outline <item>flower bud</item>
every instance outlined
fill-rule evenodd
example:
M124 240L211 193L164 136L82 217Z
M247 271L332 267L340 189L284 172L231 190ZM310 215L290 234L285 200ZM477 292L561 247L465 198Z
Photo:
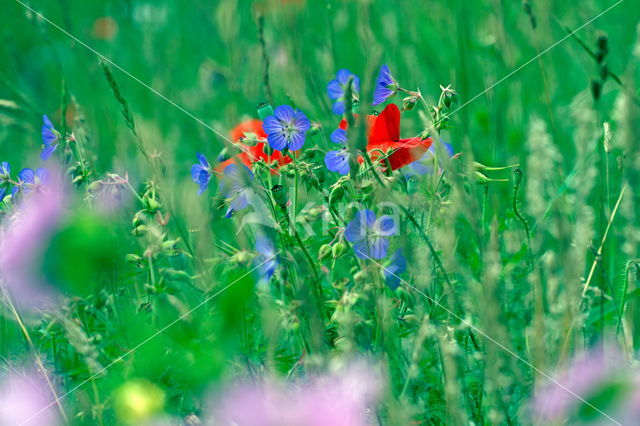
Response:
M329 244L325 244L321 246L319 250L318 255L319 260L323 260L326 259L331 252L331 247Z
M408 111L413 110L416 104L417 100L417 96L408 96L403 99L403 103L402 108L403 111Z
M271 190L273 197L275 201L278 206L282 207L286 206L287 202L287 194L282 185L274 185Z
M340 241L332 246L332 255L334 259L336 259L343 255L346 251L346 245L341 241Z
M269 103L265 102L258 104L257 110L260 120L264 120L265 118L274 114L273 108L272 107Z

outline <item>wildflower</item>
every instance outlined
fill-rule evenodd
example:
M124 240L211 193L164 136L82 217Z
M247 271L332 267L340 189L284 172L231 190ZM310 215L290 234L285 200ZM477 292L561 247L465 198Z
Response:
M207 189L209 182L211 178L211 169L209 164L207 160L203 154L197 152L198 163L194 164L191 168L191 173L193 181L199 185L198 195L200 195Z
M44 162L50 157L57 147L59 143L60 139L60 134L55 128L51 122L47 115L43 115L43 124L41 129L42 139L44 145L43 149L41 153L41 158Z
M257 257L256 262L260 265L259 270L261 276L263 280L268 282L272 276L273 276L278 265L275 249L273 243L266 236L259 236L256 240L255 245L256 251L261 255Z
M421 158L424 154L432 146L432 138L422 139L418 137L406 139L400 139L400 112L398 108L395 104L390 104L377 116L369 133L369 138L367 146L367 150L373 160L380 159L381 163L386 156L383 164L389 163L392 170L396 170L406 166Z
M373 105L377 105L382 103L386 101L397 93L399 87L397 82L391 73L387 65L383 65L380 69L375 85Z
M47 190L35 190L10 212L0 228L0 269L3 275L5 285L14 298L17 304L31 309L41 307L51 302L51 289L38 274L37 266L53 234L61 221L64 211L65 193L61 180L55 172L47 185ZM24 186L23 191L28 192L34 188ZM31 171L33 181L39 178ZM21 172L24 180L25 173Z
M383 274L385 278L387 286L392 290L394 290L399 286L401 279L400 281L399 275L405 271L407 267L406 259L403 255L401 249L397 249L391 257L390 263L383 270Z
M379 398L382 390L379 374L368 365L352 365L334 373L310 378L307 382L295 387L279 381L269 380L257 383L241 383L224 390L212 405L212 424L231 424L239 426L260 426L283 425L316 426L326 425L341 426L364 426L371 423L368 413L369 406Z
M305 139L305 133L310 129L310 122L306 116L301 111L297 111L287 105L282 105L275 108L274 115L264 118L263 127L268 136L267 139L271 148L280 151L287 149L291 151L295 151L299 149L304 145Z
M349 161L349 153L345 146L347 140L346 130L338 128L330 136L332 142L343 145L343 148L339 150L335 150L327 152L324 159L326 167L331 171L344 175L348 174L350 170Z
M292 162L292 158L281 153L267 148L267 134L263 131L262 121L255 119L247 120L240 123L231 130L230 136L235 145L243 151L233 157L222 162L216 167L216 171L221 172L229 165L233 163L239 163L251 168L252 164L262 161L268 164L275 162L278 167ZM258 140L252 147L244 143L244 138L254 137ZM271 168L272 173L277 173L277 169ZM264 151L266 147L268 152Z
M18 173L18 177L20 182L21 191L26 194L34 190L39 191L45 186L47 182L49 177L49 173L47 169L42 168L38 168L35 172L29 168L24 168Z
M252 194L252 190L246 183L254 179L253 173L245 166L239 166L235 164L230 164L224 169L222 178L220 182L220 191L227 200L230 205L224 217L229 218L237 211L245 209L249 204L249 200Z
M353 101L358 101L358 93L360 89L360 84L358 76L346 69L341 69L336 73L336 78L330 81L327 86L327 91L330 98L335 101L332 109L334 114L343 114L345 111L345 94L350 79L352 79L352 87Z
M596 393L599 389L606 388L614 378L622 373L623 359L617 348L607 344L607 348L599 347L580 354L575 357L565 371L555 377L552 382L543 386L537 391L533 406L536 415L549 421L564 418L571 414L579 403L577 396L583 399L588 399Z
M389 243L388 237L397 234L397 230L394 219L389 216L382 216L376 219L375 213L369 210L361 210L356 215L354 219L346 226L344 234L347 240L354 244L354 249L358 257L364 259L368 258L379 259L386 257L388 249Z
M10 371L0 381L0 425L15 425L24 424L29 425L52 426L60 424L60 420L56 411L55 398L44 379L40 374L33 372L20 373Z

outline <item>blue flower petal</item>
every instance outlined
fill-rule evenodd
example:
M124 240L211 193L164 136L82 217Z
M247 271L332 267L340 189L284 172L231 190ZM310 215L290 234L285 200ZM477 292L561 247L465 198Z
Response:
M295 151L301 149L305 142L305 134L303 133L293 133L290 138L288 146L290 151Z
M202 170L199 175L198 180L199 189L198 191L198 195L202 195L203 192L207 189L211 176L206 170Z
M345 103L343 100L339 100L333 104L332 111L333 113L337 115L341 115L344 114L345 110Z
M265 118L263 122L263 129L267 135L274 134L283 131L283 125L276 117L272 115Z
M373 226L375 232L386 237L398 234L398 229L396 228L394 219L390 216L386 215L380 217Z
M248 199L248 191L249 190L245 189L243 190L238 192L236 197L230 202L230 206L233 210L238 211L245 209L248 205L249 204Z
M194 164L191 168L191 172L192 180L197 183L199 182L200 178L200 173L203 171L207 171L199 164Z
M331 133L330 138L331 141L338 144L344 144L348 142L347 133L344 129L342 129L338 128Z
M369 256L374 259L381 259L386 257L388 249L389 243L389 239L382 237L375 237L368 240L369 245Z
M200 164L203 168L208 169L209 167L209 163L205 156L201 153L197 152L196 155L198 160Z
M344 96L344 89L340 83L337 79L334 79L329 82L327 86L327 91L330 98L331 99L335 100L340 98Z
M298 131L303 133L309 130L310 126L310 121L302 111L297 111L293 119L293 124L296 129Z
M350 172L349 157L349 153L345 150L341 150L339 151L330 151L326 153L324 159L326 167L331 171L336 172L342 175L346 175Z
M35 178L36 176L33 170L29 168L24 168L18 173L18 177L20 181L31 184L35 184Z
M58 144L54 144L46 145L46 143L41 153L40 157L42 161L47 161L51 156L56 149Z
M1 163L0 164L0 175L7 175L7 177L10 173L10 165L8 162L4 161Z
M274 111L274 116L279 120L283 122L291 122L296 114L294 109L288 105L281 105L276 107Z
M285 138L284 134L280 133L275 133L271 134L268 134L267 140L270 147L276 150L280 151L284 150L287 146L287 141Z
M367 229L372 227L376 219L375 213L370 210L360 210L346 227L345 230L345 237L348 241L353 243L359 241L364 240L367 234Z

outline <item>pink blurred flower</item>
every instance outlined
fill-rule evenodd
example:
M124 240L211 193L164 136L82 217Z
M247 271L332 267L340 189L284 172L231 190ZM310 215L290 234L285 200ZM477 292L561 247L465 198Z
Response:
M58 173L51 173L46 185L42 185L24 195L20 202L14 206L14 210L6 216L0 226L0 277L18 305L22 307L41 307L51 300L52 290L43 283L42 277L38 276L34 265L44 253L50 238L62 218L65 198L62 181Z
M233 386L218 397L213 405L213 416L209 424L231 424L241 426L357 426L371 424L369 420L374 414L370 409L380 395L382 387L379 375L372 372L371 366L363 364L355 364L346 369L329 375L315 377L297 387L272 380L259 384L242 384Z
M34 372L24 374L10 373L0 379L0 425L19 425L23 424L31 426L54 426L60 424L56 404L50 404L56 400L45 380L41 375Z
M624 369L626 364L621 354L615 345L606 344L576 355L564 371L556 375L553 379L537 390L533 405L534 414L541 419L557 419L566 418L575 408L584 403L577 396L586 400L605 385L616 378Z

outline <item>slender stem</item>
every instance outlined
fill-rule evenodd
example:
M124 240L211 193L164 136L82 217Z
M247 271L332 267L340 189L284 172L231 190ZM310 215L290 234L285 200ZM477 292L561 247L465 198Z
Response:
M16 320L23 335L34 355L35 360L44 377L57 405L61 415L65 422L68 423L68 418L53 385L50 379L46 369L39 355L26 327L23 322L21 317L12 301L10 296L6 289L2 289L4 290L5 299L8 306Z

